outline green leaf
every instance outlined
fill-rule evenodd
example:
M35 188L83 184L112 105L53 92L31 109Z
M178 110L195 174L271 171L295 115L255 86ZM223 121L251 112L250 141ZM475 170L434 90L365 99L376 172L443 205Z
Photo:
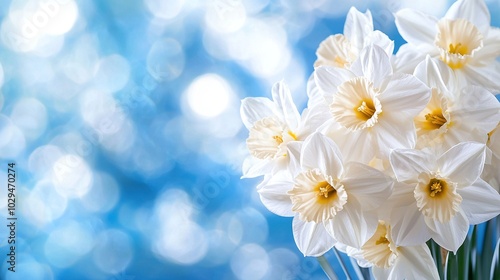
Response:
M441 250L440 246L433 240L431 238L427 243L428 246L437 268L440 279L444 279L442 263Z
M500 279L500 237L497 242L491 264L490 273L490 279Z
M461 280L468 280L469 278L469 260L471 244L471 243L468 236L457 252L458 270L458 279Z
M496 228L496 224L494 219L487 222L485 232L482 255L481 253L480 258L481 264L480 262L481 275L479 276L486 277L490 275L491 263L494 251L494 236Z
M453 280L458 278L458 268L457 255L453 254L453 252L449 252L447 253L446 272L446 279L450 279Z
M475 276L472 278L476 279L480 279L479 276L479 271L477 263L478 259L477 238L478 233L477 235L478 228L477 230L477 225L474 225L471 237L470 248L470 254L469 258L471 273Z

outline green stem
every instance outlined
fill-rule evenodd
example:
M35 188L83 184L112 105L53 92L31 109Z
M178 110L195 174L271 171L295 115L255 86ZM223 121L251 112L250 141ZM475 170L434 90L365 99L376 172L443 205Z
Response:
M442 259L441 250L440 246L431 239L427 243L431 252L431 253L436 265L440 279L444 279L444 271Z
M340 264L343 271L347 278L347 280L351 280L352 279L345 264L340 255L335 247L333 247L333 250Z
M319 256L321 257L317 257L317 259L321 266L323 270L329 279L330 280L338 280L338 279L333 269L328 261L324 256Z

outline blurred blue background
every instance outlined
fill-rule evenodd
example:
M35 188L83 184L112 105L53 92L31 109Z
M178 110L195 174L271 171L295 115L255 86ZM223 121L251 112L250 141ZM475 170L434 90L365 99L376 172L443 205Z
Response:
M306 104L306 82L313 69L316 47L329 35L342 32L347 11L353 5L363 12L368 8L372 11L375 28L387 33L398 47L403 43L394 26L392 12L404 7L412 7L440 16L451 4L447 1L386 1L211 0L127 0L87 1L63 0L5 0L1 2L0 94L0 215L7 225L7 163L16 162L17 273L8 272L6 260L8 228L1 226L1 279L326 279L316 259L303 257L295 246L291 229L291 219L275 216L263 207L254 188L260 179L240 180L242 161L247 154L244 141L248 133L240 121L239 101L246 96L270 96L271 85L283 78L290 86L296 103L301 110ZM487 1L492 15L492 25L500 27L500 1Z

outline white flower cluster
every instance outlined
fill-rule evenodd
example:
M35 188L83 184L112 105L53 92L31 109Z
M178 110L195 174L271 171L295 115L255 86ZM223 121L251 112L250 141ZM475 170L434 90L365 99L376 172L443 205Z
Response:
M500 64L496 59L500 54L500 29L490 26L490 14L483 0L460 0L454 3L441 20L414 10L404 9L395 14L397 28L407 43L393 56L394 44L384 33L374 30L370 12L362 13L353 8L348 13L343 34L330 36L319 45L313 74L308 83L308 106L300 115L284 82L277 83L272 90L272 100L265 98L247 98L242 101L241 117L250 134L246 142L250 155L244 162L243 177L265 176L257 188L263 204L271 211L279 215L293 218L293 233L297 246L305 256L320 256L335 246L357 260L360 265L373 268L373 274L378 279L438 279L438 273L426 243L431 238L445 250L456 252L466 238L469 226L484 222L500 214L500 196L498 192L500 181L500 104L493 93L500 91Z

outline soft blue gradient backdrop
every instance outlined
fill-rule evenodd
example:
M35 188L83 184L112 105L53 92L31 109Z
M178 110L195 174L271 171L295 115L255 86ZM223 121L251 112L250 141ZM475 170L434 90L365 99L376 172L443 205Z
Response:
M304 108L306 101L305 83L312 72L316 47L329 35L342 32L347 11L352 4L362 11L371 8L376 28L387 33L399 47L403 43L394 26L392 12L410 5L440 16L449 5L446 1L371 1L312 1L228 0L203 0L13 1L6 0L1 3L0 94L0 214L7 225L6 171L8 162L15 162L17 175L17 273L7 272L7 261L2 261L0 279L326 279L315 259L303 257L294 245L290 219L274 216L262 206L254 187L260 180L240 180L241 163L246 155L244 143L247 133L239 118L239 101L246 96L270 96L270 88L274 82L284 79L290 86L299 109ZM1 260L6 260L8 249L6 226L0 226ZM489 1L494 26L500 26L500 5L498 1ZM334 261L333 252L326 256ZM334 268L341 275L340 266Z

